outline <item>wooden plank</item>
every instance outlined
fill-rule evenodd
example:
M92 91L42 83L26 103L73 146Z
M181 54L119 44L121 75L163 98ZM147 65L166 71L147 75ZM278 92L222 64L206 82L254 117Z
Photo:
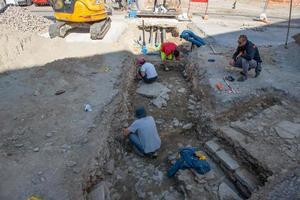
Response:
M173 11L165 13L154 13L151 11L142 11L137 13L137 17L157 17L172 18L176 18L179 14L179 12Z

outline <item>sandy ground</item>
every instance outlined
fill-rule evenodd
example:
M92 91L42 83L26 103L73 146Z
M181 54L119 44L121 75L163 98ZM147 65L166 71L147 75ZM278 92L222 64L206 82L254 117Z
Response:
M0 166L2 180L0 186L0 199L25 199L30 196L36 194L41 196L45 199L83 199L83 180L89 177L89 170L102 163L109 154L107 143L110 127L112 110L118 105L115 105L111 111L107 106L113 103L119 93L121 73L131 64L130 54L123 45L117 44L124 30L121 18L112 38L105 42L86 42L80 40L76 42L67 42L63 39L56 39L52 40L36 35L30 35L11 30L1 25L0 44L6 44L1 50L1 107L1 132L2 140L0 146L1 157ZM84 104L90 104L93 112L84 112ZM59 89L66 92L60 95L54 95ZM92 160L102 153L99 160Z

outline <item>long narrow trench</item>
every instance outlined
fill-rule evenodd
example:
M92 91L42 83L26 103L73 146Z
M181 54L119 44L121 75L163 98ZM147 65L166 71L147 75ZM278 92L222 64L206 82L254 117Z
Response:
M201 122L195 115L193 111L200 108L199 103L196 98L191 92L189 83L183 75L184 69L182 64L175 64L170 71L165 71L164 68L157 67L159 78L157 82L169 88L169 99L166 106L159 108L152 104L152 99L140 95L135 92L139 84L131 90L131 100L130 104L132 109L141 105L145 107L149 115L153 116L156 122L160 136L162 140L162 146L158 153L158 158L154 159L146 158L142 158L135 154L130 147L128 141L123 143L121 149L115 154L116 166L113 176L113 191L124 199L166 199L170 198L181 199L185 199L186 195L180 187L176 178L172 177L170 178L166 176L166 172L171 165L168 158L176 153L181 147L192 146L204 151L203 146L201 141L197 139L197 135L196 125ZM207 155L210 164L214 170L215 179L225 181L235 189L218 165ZM213 198L211 191L204 190L202 196L209 199ZM130 122L134 120L132 110ZM156 66L160 66L158 63Z

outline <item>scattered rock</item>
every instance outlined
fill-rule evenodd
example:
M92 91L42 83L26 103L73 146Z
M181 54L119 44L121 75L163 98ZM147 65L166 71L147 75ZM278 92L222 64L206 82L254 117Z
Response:
M50 132L46 134L46 137L50 138L51 136L52 138L53 134L54 133Z
M109 160L106 164L105 169L108 174L113 174L115 166L115 162L112 158L112 160Z
M74 161L67 161L66 164L67 167L72 167L76 166L77 163Z
M24 146L24 144L20 144L22 143L18 144L15 144L15 146L16 148L20 148Z
M39 152L39 147L37 147L32 150L35 152Z
M78 174L79 174L81 170L79 170L81 169L76 167L74 168L73 169L73 173Z
M159 199L169 200L173 200L184 199L182 193L181 195L178 191L174 190L171 190L164 192L163 196L164 197Z
M66 90L59 90L55 92L55 95L60 95L66 92L64 91Z
M46 18L41 16L35 15L26 8L22 7L14 6L9 6L5 11L4 13L1 13L0 18L0 24L4 24L10 27L11 28L18 30L22 32L38 32L42 33L48 31L48 28L51 23L51 21Z
M153 176L152 177L153 181L154 179L155 181L160 183L163 179L163 174L160 170L156 170Z
M40 92L36 90L35 92L34 90L33 96L39 96L40 94Z
M164 122L164 120L162 119L157 119L156 122L158 124L163 124Z
M300 136L300 124L291 122L289 121L284 121L286 120L279 122L275 128L275 129L277 133L281 138L288 139L292 139Z
M138 197L142 199L144 199L146 196L146 194L144 190L144 186L145 182L144 179L139 179L139 180L135 185L135 190L137 194Z
M197 103L192 99L187 100L190 102L188 103L195 105Z
M179 120L175 118L174 118L172 122L172 123L174 127L178 127L180 124Z
M188 109L192 111L196 109L197 108L193 105L188 105Z
M143 177L147 177L148 175L148 173L144 172L142 174Z
M116 176L117 180L121 180L122 178L122 176L120 175L118 175Z
M191 185L187 185L186 188L188 190L192 190L193 186Z
M159 108L161 108L167 105L167 101L162 97L160 96L151 101L153 105Z
M111 200L110 192L108 187L107 183L103 181L104 182L101 182L95 186L94 187L90 193L88 194L88 198L86 199L91 200Z
M191 123L187 123L189 124L185 124L183 127L183 129L188 130L192 128L193 126L193 124Z
M177 91L180 93L185 93L186 91L186 89L185 88L181 88Z

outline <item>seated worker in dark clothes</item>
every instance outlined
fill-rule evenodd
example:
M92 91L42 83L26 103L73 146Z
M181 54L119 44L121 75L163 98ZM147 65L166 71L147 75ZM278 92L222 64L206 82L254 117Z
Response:
M141 78L142 78L145 83L152 83L156 80L158 75L157 73L154 65L148 62L146 62L144 58L138 58L137 61L138 66L139 66L138 70L138 74L136 75Z
M177 49L177 45L175 43L171 42L164 42L161 46L161 57L162 61L169 60L173 60L174 56L176 60L179 60L180 53Z
M250 41L248 39L246 35L240 35L238 41L238 46L234 54L233 55L232 59L229 63L230 65L235 67L242 68L243 71L241 72L242 76L237 80L239 81L243 81L247 80L248 76L248 71L252 70L250 69L255 69L255 78L259 76L262 69L261 65L262 61L260 57L259 51L257 47Z
M147 116L146 110L142 107L138 107L135 112L135 117L137 118L129 127L124 129L124 136L129 138L129 140L133 146L137 151L138 154L144 156L144 155L149 156L156 156L156 151L160 148L161 144L161 140L158 134L157 128L153 117L151 116Z

